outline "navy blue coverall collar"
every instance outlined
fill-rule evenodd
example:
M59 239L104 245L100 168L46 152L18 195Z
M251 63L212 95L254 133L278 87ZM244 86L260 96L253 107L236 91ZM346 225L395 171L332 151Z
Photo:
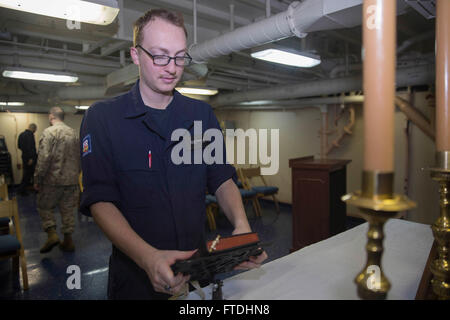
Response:
M125 114L125 118L135 118L144 116L143 120L147 127L159 135L166 140L166 148L171 145L170 137L166 137L164 133L160 130L158 125L155 121L150 112L148 112L150 107L144 104L139 88L139 79L130 91L132 103L127 105ZM189 110L178 105L177 101L180 98L181 94L175 90L173 90L173 98L170 104L179 106L171 112L169 120L169 132L179 128L183 128L189 130L194 125L194 120Z

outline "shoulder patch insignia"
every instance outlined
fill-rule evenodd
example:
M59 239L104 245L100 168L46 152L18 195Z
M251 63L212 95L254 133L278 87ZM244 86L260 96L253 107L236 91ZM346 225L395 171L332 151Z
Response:
M83 138L82 147L82 155L83 157L92 152L91 137L89 133L88 135Z

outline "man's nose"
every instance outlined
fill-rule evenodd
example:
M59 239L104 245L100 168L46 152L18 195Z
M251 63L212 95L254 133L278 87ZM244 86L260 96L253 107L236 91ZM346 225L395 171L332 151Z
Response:
M173 74L176 73L178 67L175 63L175 59L171 59L165 69L169 72Z

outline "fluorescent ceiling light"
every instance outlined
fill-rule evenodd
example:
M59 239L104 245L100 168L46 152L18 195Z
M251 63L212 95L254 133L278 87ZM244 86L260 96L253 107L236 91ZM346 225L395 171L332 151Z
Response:
M182 94L187 94L206 95L214 95L218 93L218 90L216 89L197 88L196 88L183 87L179 87L175 89Z
M119 11L117 0L90 0L88 1L76 0L14 0L0 0L0 6L11 9L42 15L64 19L68 20L101 25L109 25L115 18Z
M75 106L76 109L83 110L87 110L90 106Z
M2 75L3 77L19 79L32 80L42 81L57 82L76 82L79 78L74 74L64 72L44 70L33 69L23 68L13 68L8 67L3 70Z
M320 57L308 53L304 53L298 52L296 53L274 48L268 48L262 50L251 53L251 56L255 58L267 61L291 66L307 68L313 67L321 63Z
M0 106L24 106L24 102L0 102Z
M257 100L259 101L254 101L242 102L239 104L244 105L264 105L271 104L275 101L269 100Z

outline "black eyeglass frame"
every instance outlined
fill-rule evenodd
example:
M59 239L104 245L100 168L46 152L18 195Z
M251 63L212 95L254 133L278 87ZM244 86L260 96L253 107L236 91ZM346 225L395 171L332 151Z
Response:
M148 56L152 58L154 65L159 66L166 66L170 63L173 58L174 61L176 66L183 67L189 66L190 65L192 61L192 57L187 53L186 52L184 56L179 56L171 57L167 55L153 55L145 49L140 45L136 45L135 48L139 48L143 50ZM168 58L168 62L165 64L159 64L155 63L155 57L163 57ZM177 64L177 58L182 58L186 60L187 59L190 61L186 64L181 65Z

